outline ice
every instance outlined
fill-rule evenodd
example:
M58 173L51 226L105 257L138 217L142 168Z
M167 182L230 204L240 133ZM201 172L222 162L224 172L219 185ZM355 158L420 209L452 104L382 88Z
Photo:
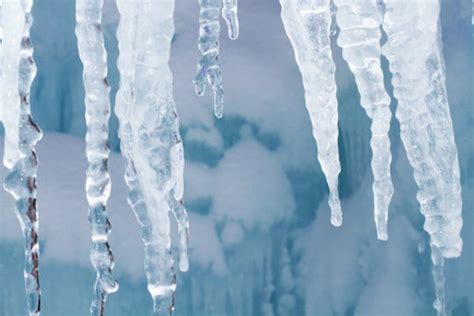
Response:
M229 38L233 40L237 39L239 32L239 28L237 16L237 6L238 0L199 0L200 5L199 32L198 48L203 55L198 63L197 72L193 80L195 87L196 93L201 96L205 94L205 84L207 80L212 89L214 98L214 110L216 117L220 118L223 116L224 100L224 96L222 80L219 43L220 27L219 19L221 12L221 2L223 2L222 15L227 24Z
M130 189L128 200L142 228L142 238L145 245L145 269L148 281L148 289L153 298L154 315L168 315L174 308L174 298L176 282L171 251L170 224L169 215L173 214L178 224L180 252L180 269L185 272L188 268L187 248L188 238L188 223L187 214L182 200L184 159L178 119L172 95L172 76L169 66L171 40L174 34L174 0L158 1L145 1L139 6L127 0L118 0L117 5L121 17L117 33L120 53L118 63L120 75L120 87L117 95L116 110L120 123L121 150L126 163L126 181Z
M447 258L457 257L461 254L462 244L460 233L462 225L461 211L462 207L459 164L445 85L445 71L439 22L440 4L438 0L408 2L396 0L386 0L386 12L383 27L389 39L382 49L389 62L393 78L394 94L398 101L398 106L396 115L400 123L401 137L407 153L409 161L414 170L414 177L418 187L417 199L421 207L421 212L425 217L424 229L430 234L437 297L435 307L440 315L445 314L442 289L442 257Z
M330 0L280 0L282 8L282 19L287 34L292 44L302 77L305 91L306 106L310 116L313 128L313 135L316 141L318 149L318 158L329 186L329 204L331 208L331 223L339 227L342 223L342 214L338 189L338 177L341 169L339 161L338 144L338 118L335 75L335 66L332 56L330 37L332 21Z
M3 11L3 0L0 0L0 99L1 97L0 104L0 123L2 122L3 104L3 17L2 19Z
M377 237L385 241L388 237L387 228L388 208L394 191L390 173L391 156L390 147L390 141L388 134L391 119L390 98L384 88L384 77L380 63L381 49L380 45L381 33L380 29L382 18L376 0L334 0L337 10L337 24L340 30L337 42L343 50L343 55L355 77L356 82L360 94L361 104L372 121L371 129L372 169L374 180L373 188L374 198L374 216L377 228Z
M427 245L427 235L421 230L412 171L397 135L398 122L392 138L394 180L397 192L393 199L394 212L390 214L390 242L382 243L374 239L372 176L370 169L370 121L361 107L350 70L340 57L340 49L333 50L337 71L340 124L339 153L344 174L340 178L345 213L343 229L334 229L329 223L329 208L324 201L325 181L312 156L315 152L298 72L281 21L278 0L240 2L241 21L247 30L229 53L226 71L238 74L228 78L228 88L236 105L224 120L215 121L211 114L197 106L201 102L189 90L189 80L195 70L197 1L177 2L177 33L174 38L172 63L174 90L185 140L187 160L185 196L195 238L190 239L190 273L177 277L177 284L150 285L150 291L156 295L178 288L176 315L277 314L292 305L291 313L298 315L354 314L359 315L408 315L431 314L435 289L431 280L429 251L418 252L419 245ZM85 215L84 172L87 164L82 134L85 130L81 65L74 35L74 1L42 0L34 5L35 24L33 38L39 72L32 91L32 104L36 120L41 118L41 126L64 134L49 133L38 147L41 164L38 177L41 183L38 193L41 210L41 289L47 295L43 313L62 316L72 310L84 316L90 306L92 278L89 256L90 226ZM121 289L108 300L107 315L148 314L152 302L144 285L142 242L137 225L125 199L128 189L124 183L121 156L111 152L110 169L114 185L108 205L115 232L110 236L117 264L113 271L121 279ZM473 195L469 164L472 159L471 125L470 70L470 20L465 15L459 16L459 7L469 9L470 4L455 0L443 4L443 22L450 100L464 175L463 180L464 206L471 205ZM0 246L1 268L0 315L26 315L21 275L22 254L17 246L22 240L12 211L14 200L0 192ZM447 261L433 251L438 294L442 299L443 273L446 273L446 313L451 314L471 314L473 303L470 269L472 265L472 212L464 212L463 238L465 242L462 258ZM114 65L116 55L115 28L118 17L114 0L105 1L103 28L108 50L109 76L113 94L118 80ZM176 182L175 199L183 196L181 145L170 149L170 173ZM112 120L109 134L115 135L115 124ZM95 241L105 240L103 235L97 235ZM374 20L368 19L365 25L374 25ZM280 238L286 230L291 237ZM2 179L7 169L0 168ZM307 9L308 13L326 11ZM334 22L329 33L336 31Z
M96 271L96 280L94 286L94 297L90 310L92 315L104 315L107 295L118 290L118 285L112 273L114 265L114 258L108 241L111 228L106 206L111 190L111 182L108 167L109 152L108 137L108 122L110 115L110 102L109 97L110 89L107 78L107 61L101 24L103 0L76 0L76 34L78 41L79 54L83 64L83 74L85 91L86 121L87 126L86 143L86 154L88 161L86 188L87 198L89 206L89 218L92 228L91 238L94 244L90 254L90 258Z
M36 68L33 58L33 49L30 37L30 30L32 23L32 17L31 13L32 1L25 0L21 1L6 1L2 6L2 20L3 26L2 50L3 55L2 74L2 118L5 129L5 140L4 165L10 170L4 182L4 187L16 200L16 215L20 222L24 240L24 252L25 258L24 275L29 315L40 315L40 308L41 292L39 282L39 273L38 214L36 202L36 178L38 161L35 150L35 144L41 139L42 133L32 120L30 106L30 88L36 73Z

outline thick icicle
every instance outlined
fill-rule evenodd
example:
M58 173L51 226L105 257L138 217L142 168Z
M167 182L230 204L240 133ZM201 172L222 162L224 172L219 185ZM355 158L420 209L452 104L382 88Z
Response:
M76 34L78 41L79 54L84 68L83 75L85 91L86 119L87 128L86 141L86 152L88 163L86 186L86 190L89 207L89 219L91 223L93 247L90 256L93 265L96 271L96 280L94 286L94 298L91 305L90 311L92 315L104 315L105 305L108 294L117 291L118 285L112 273L114 259L109 245L108 238L111 230L111 226L106 209L106 205L110 195L111 183L108 168L109 147L108 142L108 122L110 115L110 102L109 97L110 89L107 79L107 62L101 23L103 0L76 0Z
M145 246L145 269L148 281L148 289L154 301L154 315L170 314L174 307L174 298L176 282L171 251L169 212L177 219L180 241L180 269L185 272L188 268L187 248L188 228L188 217L182 201L183 187L184 153L179 132L179 123L172 94L172 76L169 66L171 39L174 33L174 0L143 0L138 3L127 0L118 0L117 4L121 17L117 34L120 52L118 63L121 81L117 97L116 112L120 122L121 149L126 163L126 180L130 189L129 202L142 228L142 236Z
M372 135L371 139L372 157L372 170L374 178L373 190L374 194L374 216L377 228L378 238L384 240L388 239L387 226L388 209L393 192L393 186L390 173L391 156L388 132L390 127L391 114L390 107L390 98L384 87L384 78L380 62L381 50L380 44L381 34L380 27L383 20L375 0L334 0L337 10L337 23L340 29L338 44L343 50L343 55L355 77L361 100L361 104L372 121L371 129Z
M336 226L340 226L343 222L338 190L338 178L340 170L338 147L338 119L335 74L335 66L332 56L330 40L332 20L330 4L330 0L280 0L282 8L282 18L285 29L292 44L303 79L306 103L313 127L313 135L318 145L318 158L329 185L329 204L331 208L331 223Z
M462 250L462 241L460 234L462 223L461 211L462 207L459 164L445 85L445 71L442 50L441 34L439 22L440 6L439 0L413 1L385 0L386 10L383 27L389 39L382 49L390 63L390 68L393 74L394 95L398 100L397 117L400 122L401 136L410 162L414 169L414 175L418 188L417 198L421 206L421 211L425 218L424 228L430 235L435 279L437 292L436 308L441 316L444 310L442 295L442 258L458 257Z
M235 40L239 34L239 28L237 16L237 6L238 0L199 0L200 6L200 15L199 22L200 24L198 45L203 57L199 60L197 73L193 80L197 94L201 96L205 94L205 83L207 79L213 91L214 99L214 109L216 117L220 118L223 116L224 96L222 81L221 66L219 58L219 44L220 24L219 19L221 8L221 2L223 2L222 15L227 24L229 38Z
M2 98L3 112L2 117L5 129L5 150L4 165L11 170L5 179L4 188L16 199L16 213L21 225L24 238L25 258L24 276L29 315L40 315L40 292L38 264L39 260L38 225L38 214L36 204L36 187L37 159L34 147L41 137L41 132L32 120L29 101L31 85L36 73L36 67L32 56L33 49L29 34L32 22L31 10L32 0L23 0L21 1L4 1L2 8L2 18L4 34L3 49L3 93Z

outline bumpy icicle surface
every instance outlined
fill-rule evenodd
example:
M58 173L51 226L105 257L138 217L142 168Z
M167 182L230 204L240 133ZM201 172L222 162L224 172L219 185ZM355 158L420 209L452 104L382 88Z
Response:
M29 101L31 85L36 73L36 68L32 57L33 49L29 34L32 21L31 11L32 1L24 0L21 1L7 1L3 3L3 11L2 18L4 34L3 49L3 87L2 104L4 109L2 118L5 128L5 152L4 163L10 172L5 180L4 187L16 200L16 213L21 225L24 238L25 256L24 278L27 297L28 311L30 315L40 315L40 290L38 265L39 261L38 226L38 214L36 206L36 187L37 159L34 147L41 137L41 132L32 120Z
M103 0L76 0L76 34L78 41L79 54L84 68L83 76L85 89L86 121L87 125L86 144L86 152L88 163L86 186L86 190L89 207L89 218L92 228L92 240L94 245L90 255L92 263L96 271L96 280L94 286L94 297L90 310L92 315L104 315L105 305L108 294L114 292L118 289L118 285L112 274L114 259L108 242L111 226L106 209L106 204L110 195L111 183L108 168L109 147L108 142L108 122L110 115L110 106L109 95L110 89L107 79L107 63L101 24Z
M205 84L207 80L212 89L214 98L214 109L216 117L220 118L223 116L224 98L219 50L219 42L220 26L219 17L221 13L221 2L223 2L222 11L222 15L227 24L228 30L228 35L230 39L237 39L239 32L239 28L237 16L237 4L238 0L199 0L200 5L199 32L199 36L198 47L202 54L202 57L198 64L198 68L197 73L193 81L198 95L204 95L205 91Z
M174 33L174 0L144 0L140 1L118 0L117 4L121 17L117 34L120 53L118 63L120 74L120 87L117 97L116 112L120 122L121 149L126 163L126 180L130 189L129 202L142 228L142 238L145 245L145 269L148 281L148 289L154 301L154 315L168 315L174 307L174 297L176 286L176 281L171 253L170 226L169 214L172 213L177 220L180 239L180 269L185 272L188 268L187 248L188 230L188 218L183 203L183 183L184 157L182 143L179 133L179 123L172 95L172 77L169 65L171 40Z
M425 218L424 228L430 235L437 293L436 308L441 316L444 312L444 303L442 291L442 258L456 257L460 255L462 248L460 233L462 222L461 212L462 206L459 165L445 86L445 74L439 25L440 4L438 0L412 1L386 0L386 11L383 27L389 39L382 49L389 61L393 77L394 94L398 101L396 116L400 122L401 136L410 162L414 169L414 175L418 188L417 198L421 206L421 211Z
M318 151L318 158L328 183L330 192L329 199L329 204L331 208L331 223L336 226L342 225L342 214L338 190L338 178L340 170L338 147L338 119L335 74L335 66L332 56L330 41L332 19L329 0L280 0L282 8L282 18L285 29L292 44L303 80L305 91L306 106L310 116L313 127L313 135L317 143Z
M380 43L381 35L380 27L383 20L375 0L334 0L337 10L337 23L340 29L338 44L343 50L343 55L355 77L361 99L361 104L372 121L371 129L372 135L371 140L372 156L372 169L374 180L373 190L374 194L374 214L378 238L384 240L388 239L387 226L388 209L393 192L393 186L390 173L391 154L388 133L390 127L391 113L389 106L390 98L385 90L383 74L380 61L381 51Z

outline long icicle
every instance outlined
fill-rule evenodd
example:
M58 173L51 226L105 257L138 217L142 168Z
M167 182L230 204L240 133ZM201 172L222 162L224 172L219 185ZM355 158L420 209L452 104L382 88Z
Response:
M332 18L329 0L280 0L282 8L282 19L287 34L292 44L302 77L305 90L306 107L309 113L313 128L313 135L316 141L318 149L318 158L329 185L329 204L331 208L331 223L339 227L342 223L342 214L338 190L338 177L341 169L339 160L338 145L338 120L335 73L335 66L332 56L330 41Z
M440 7L439 0L413 1L385 0L386 10L383 27L389 39L382 49L389 62L393 77L394 94L398 101L396 116L400 123L401 136L410 163L414 169L414 177L418 187L417 198L421 207L421 212L425 217L424 228L430 235L434 276L437 296L434 306L440 315L445 315L442 271L444 258L458 257L462 250L462 240L460 234L462 223L462 205L459 166L445 83L445 71L442 51L441 32L439 23Z
M2 121L3 114L4 108L3 110L4 105L3 94L3 31L3 0L0 0L0 124Z
M176 284L171 247L169 212L173 214L177 221L180 240L180 269L185 272L188 268L187 248L188 236L188 218L182 201L184 158L181 138L179 132L179 123L172 95L172 77L169 65L171 40L174 33L174 0L142 0L138 5L127 0L116 0L121 17L117 34L120 52L118 66L121 78L117 99L116 112L120 122L120 133L122 154L126 163L126 181L130 189L129 202L142 228L142 238L145 245L145 267L148 283L148 289L153 299L153 315L170 315L174 308L174 299Z
M30 30L32 23L31 9L32 5L32 0L24 0L20 1L8 1L3 4L3 12L2 17L4 24L4 59L3 63L4 75L3 97L4 107L3 119L6 133L4 164L10 171L5 180L4 187L16 199L16 213L21 225L24 238L25 256L24 274L28 308L29 315L39 315L41 294L39 282L39 272L38 213L36 203L36 193L37 157L35 151L35 146L42 136L41 132L32 119L29 101L31 85L36 73L36 68L33 58L33 49L30 37ZM18 21L24 21L23 25Z
M86 154L88 161L86 188L87 197L89 205L89 220L91 224L93 248L90 255L91 261L96 271L96 280L94 286L94 297L90 309L92 315L104 315L107 295L118 290L118 285L112 273L114 265L114 258L108 240L111 229L111 226L106 209L106 205L111 192L111 182L108 167L109 150L108 139L108 122L110 115L110 101L109 97L110 89L107 78L107 62L101 23L102 15L103 0L76 0L76 34L78 41L79 54L84 67L83 76L85 91L86 119L87 128L86 141Z
M334 0L337 10L337 23L340 29L338 44L343 50L343 55L355 77L356 84L360 93L361 104L372 121L371 129L372 169L374 180L373 188L374 196L374 216L377 229L377 235L380 240L388 240L387 223L389 204L394 191L390 173L391 156L390 147L390 140L388 134L391 119L390 98L384 87L384 78L381 66L381 49L380 45L382 16L375 0Z
M198 64L197 71L193 81L197 95L202 96L205 92L205 82L207 80L213 91L214 101L214 110L216 117L220 118L223 116L224 102L224 96L221 70L219 41L220 29L219 17L221 13L221 2L223 2L222 11L222 15L227 24L229 38L233 40L237 39L239 34L239 28L237 16L237 10L238 0L199 0L200 6L200 12L199 25L200 23L198 46L202 56Z

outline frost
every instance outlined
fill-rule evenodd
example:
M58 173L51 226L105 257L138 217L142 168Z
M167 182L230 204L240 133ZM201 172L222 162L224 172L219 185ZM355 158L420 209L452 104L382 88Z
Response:
M223 3L222 10L222 16L227 24L229 38L233 40L237 39L239 34L239 28L237 16L237 6L238 0L199 0L200 5L199 32L199 37L198 46L202 56L198 64L197 73L193 80L195 86L196 94L202 96L205 92L205 82L207 80L212 89L214 98L214 110L216 117L220 118L223 116L224 100L224 96L222 80L219 43L220 27L219 17L221 13L221 3Z

